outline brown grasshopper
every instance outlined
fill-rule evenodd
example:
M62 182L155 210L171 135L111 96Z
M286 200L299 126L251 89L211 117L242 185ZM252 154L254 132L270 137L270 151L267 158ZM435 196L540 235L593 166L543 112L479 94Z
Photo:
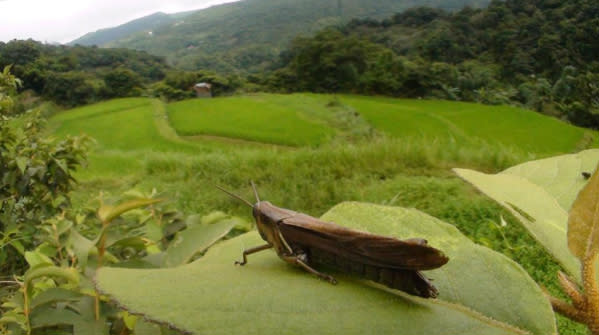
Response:
M338 283L334 277L316 270L312 266L327 266L343 272L359 276L411 294L427 298L435 298L439 292L426 277L418 271L434 269L447 263L449 259L439 250L427 245L427 240L416 238L403 240L350 229L330 222L325 222L311 216L275 206L267 201L260 201L254 183L252 185L257 202L254 205L242 198L217 186L222 191L252 207L258 231L267 244L244 250L242 262L236 261L237 265L247 265L247 256L266 249L274 248L278 256L286 262L301 267L307 271L333 284Z

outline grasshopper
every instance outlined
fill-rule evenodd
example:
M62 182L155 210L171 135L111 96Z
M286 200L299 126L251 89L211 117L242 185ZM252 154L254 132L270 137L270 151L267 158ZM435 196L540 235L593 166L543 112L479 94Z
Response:
M437 288L419 271L434 269L446 264L449 259L439 250L428 245L426 239L414 238L402 240L346 228L331 222L326 222L302 213L275 206L267 201L261 201L252 181L252 186L257 202L253 205L248 201L218 186L220 190L250 206L260 235L266 244L248 249L243 252L243 261L235 261L236 265L247 265L247 256L268 249L274 249L279 257L286 262L299 267L333 284L337 284L337 280L332 276L316 270L313 266L326 266L342 272L352 274L419 297L433 298L438 295Z

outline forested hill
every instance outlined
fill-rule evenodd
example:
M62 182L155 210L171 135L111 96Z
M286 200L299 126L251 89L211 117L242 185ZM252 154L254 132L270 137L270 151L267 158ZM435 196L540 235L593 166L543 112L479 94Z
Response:
M599 10L599 3L595 0L572 0L568 1L548 0L493 0L485 10L468 8L453 13L431 8L418 8L409 10L384 20L355 20L340 28L323 30L312 37L295 39L290 49L282 53L280 60L283 66L267 79L270 87L292 91L311 91L330 92L339 91L412 97L431 97L445 99L473 101L494 104L518 104L569 120L578 125L599 128Z
M173 15L169 15L161 12L159 12L126 23L112 28L102 29L95 32L91 32L69 43L69 45L75 45L79 44L84 46L103 45L108 43L128 36L137 32L150 31L161 26L175 23L178 17Z
M121 39L100 46L123 47L144 50L157 55L165 56L172 65L186 69L208 69L224 72L256 72L267 67L292 38L299 34L309 34L330 25L349 21L354 18L364 18L368 17L380 19L414 6L424 5L453 10L461 9L465 5L476 7L487 5L488 0L326 0L244 0L197 11L184 18L157 28L153 28L150 35L146 29ZM92 33L87 39L94 38Z

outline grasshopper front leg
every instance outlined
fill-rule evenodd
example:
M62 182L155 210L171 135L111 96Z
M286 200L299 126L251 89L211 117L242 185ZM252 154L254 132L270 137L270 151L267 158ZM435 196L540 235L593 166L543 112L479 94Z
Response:
M243 255L243 262L235 261L235 265L245 265L247 262L247 255L248 255L272 248L274 246L272 244L268 244L264 245L244 250Z
M281 256L282 259L291 264L297 265L301 267L307 271L332 284L335 285L338 283L335 278L327 274L318 271L314 269L307 264L307 258L306 254L297 254L299 255Z

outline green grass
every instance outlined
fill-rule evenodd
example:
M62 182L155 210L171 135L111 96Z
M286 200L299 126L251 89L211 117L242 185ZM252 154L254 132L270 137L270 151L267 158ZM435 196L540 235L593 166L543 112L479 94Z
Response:
M169 118L173 126L180 135L212 135L279 144L297 146L308 145L315 146L321 144L328 138L334 136L334 131L330 128L303 116L301 112L292 106L288 107L272 102L267 95L189 100L175 103L168 105Z
M597 136L583 129L566 124L556 119L516 107L502 106L484 106L479 104L428 100L413 100L343 95L339 96L307 94L287 95L259 95L203 100L194 99L168 105L169 118L176 131L182 135L213 135L279 144L316 146L361 130L362 136L372 130L398 139L421 139L449 144L453 143L464 146L479 147L484 143L496 148L500 146L531 153L546 155L569 152L585 145L590 141L597 145Z
M417 136L439 141L450 141L462 145L478 145L481 141L540 154L554 154L558 152L569 152L585 141L586 130L566 124L556 119L516 107L506 106L491 106L469 103L429 100L415 100L352 96L343 96L342 102L353 107L360 113L376 128L394 137L401 138ZM597 144L597 136L593 135L595 144Z
M187 214L206 213L217 209L252 220L250 210L214 188L214 183L226 187L248 199L254 198L248 183L254 179L262 198L280 206L318 216L339 202L351 200L416 208L453 224L474 241L504 253L522 264L535 280L557 295L556 263L508 213L452 174L450 167L464 167L490 172L496 172L518 163L545 156L575 151L597 143L597 134L532 112L515 108L437 101L403 100L375 97L341 96L306 94L280 95L260 95L185 101L167 105L152 99L120 99L63 112L51 117L50 126L58 136L86 132L99 142L90 157L89 166L76 174L81 183L73 198L75 204L82 205L97 196L100 191L112 196L134 188L148 193L155 188L170 200L171 206ZM180 138L181 134L209 134L251 140L247 142L200 137L192 139ZM560 329L565 335L581 330L560 318ZM508 226L499 227L500 216L507 218Z
M160 119L166 117L162 109L162 104L155 100L146 98L127 98L113 100L106 102L78 108L56 115L50 119L49 126L57 136L76 135L84 133L95 139L99 150L146 151L172 152L177 151L194 152L198 149L195 145L176 139L166 137L161 131L160 124Z

